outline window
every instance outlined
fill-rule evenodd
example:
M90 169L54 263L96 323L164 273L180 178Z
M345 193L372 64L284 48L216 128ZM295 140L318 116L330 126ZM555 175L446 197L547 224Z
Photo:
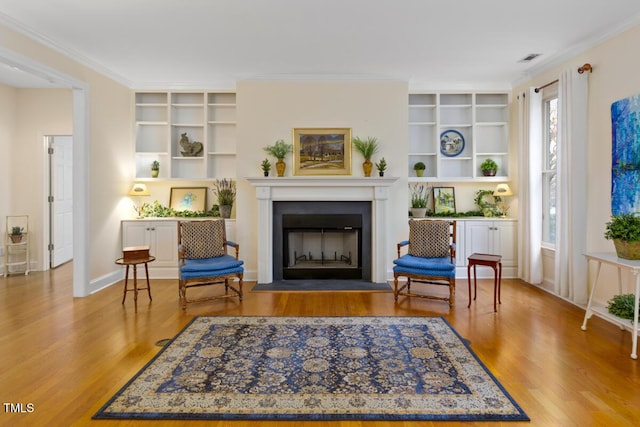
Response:
M542 234L542 245L548 247L554 247L556 242L556 192L557 176L556 172L557 156L557 142L558 106L557 89L552 89L551 91L545 90L543 101L543 126L542 187L542 211L543 215Z

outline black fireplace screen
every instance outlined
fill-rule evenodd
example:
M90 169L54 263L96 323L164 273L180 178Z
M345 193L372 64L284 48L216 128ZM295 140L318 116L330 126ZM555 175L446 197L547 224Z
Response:
M362 217L358 214L286 214L282 216L283 244L283 279L362 279L362 263L360 257L360 253L362 249Z

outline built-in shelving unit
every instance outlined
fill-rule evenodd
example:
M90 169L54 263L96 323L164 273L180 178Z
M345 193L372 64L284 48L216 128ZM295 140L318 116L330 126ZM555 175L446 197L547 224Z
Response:
M409 93L408 108L409 124L408 175L410 181L501 181L509 178L508 110L509 100L509 93L474 93ZM464 137L464 148L454 155L446 155L441 152L440 138L443 132L454 130ZM489 157L499 165L498 174L494 177L484 177L479 165ZM423 177L417 177L413 169L415 162L422 162L427 166Z
M135 178L141 180L152 179L150 166L153 161L157 161L161 164L158 179L172 179L197 180L235 177L236 136L236 94L232 92L136 92L135 100ZM191 157L183 155L180 143L183 133L187 136L190 142L202 142L203 150L200 155Z

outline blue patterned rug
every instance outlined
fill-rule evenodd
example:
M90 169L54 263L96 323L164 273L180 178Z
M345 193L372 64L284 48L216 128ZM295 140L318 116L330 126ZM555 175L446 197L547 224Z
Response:
M339 420L442 420L487 421L529 420L527 416L449 324L441 317L197 317L93 416L97 419L150 419Z

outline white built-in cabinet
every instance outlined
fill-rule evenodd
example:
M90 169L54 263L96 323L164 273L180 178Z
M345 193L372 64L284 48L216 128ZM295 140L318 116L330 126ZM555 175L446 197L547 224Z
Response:
M509 94L500 92L486 93L472 92L474 93L410 93L408 101L409 130L408 165L409 181L449 182L454 181L503 181L509 178L508 110L509 102ZM448 131L456 131L464 137L464 149L454 155L441 151L441 135ZM490 157L497 163L499 168L495 177L484 177L480 168L481 163ZM422 162L427 166L423 177L417 177L413 168L416 162Z
M469 220L465 221L465 227L464 246L465 258L474 253L482 253L493 254L502 256L503 271L503 276L508 277L517 277L517 263L518 259L517 236L517 221L510 219L485 219L483 220ZM493 274L493 270L488 270L489 275ZM478 271L478 277L482 277L480 271Z
M436 218L435 219L456 220L456 278L466 280L467 276L468 257L473 253L488 253L502 256L503 276L509 278L517 277L518 250L517 245L517 220L513 218L491 218L475 217L473 218ZM477 267L478 278L493 277L493 270L482 267Z
M157 259L148 265L150 269L167 268L176 268L178 263L177 248L177 224L176 220L122 220L122 244L123 248L133 246L149 246L149 253Z
M163 92L149 91L135 93L135 178L139 180L152 180L151 165L153 161L158 161L160 166L158 179L176 179L191 180L225 178L235 178L236 152L236 94L232 92ZM185 132L191 142L195 141L202 142L204 149L202 155L195 157L186 157L181 154L180 139Z
M157 259L148 264L149 273L150 277L159 278L178 278L178 239L177 228L178 218L155 218L153 219L121 220L121 235L122 247L137 246L149 246L149 253ZM235 220L226 219L225 226L227 240L234 241L235 237ZM189 218L186 220L205 220L211 218Z

